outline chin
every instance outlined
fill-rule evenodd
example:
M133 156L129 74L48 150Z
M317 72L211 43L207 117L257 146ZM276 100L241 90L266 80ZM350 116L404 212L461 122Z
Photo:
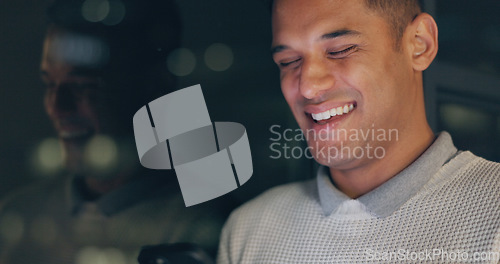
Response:
M320 164L325 166L338 168L341 169L346 169L355 163L360 161L364 159L364 153L359 152L363 148L360 146L354 146L350 145L348 141L330 142L313 141L309 144L309 148L314 159Z
M349 164L353 164L351 163L356 160L351 157L350 159L347 155L345 155L340 154L336 157L334 156L328 157L324 157L317 153L313 154L313 155L315 159L319 164L332 168L344 169Z

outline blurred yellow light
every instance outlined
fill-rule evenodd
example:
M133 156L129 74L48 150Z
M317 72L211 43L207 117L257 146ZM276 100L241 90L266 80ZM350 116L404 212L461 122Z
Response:
M220 43L215 43L210 46L206 50L204 55L205 63L209 68L215 71L224 71L228 69L233 63L233 53L230 47L224 44Z
M110 11L110 5L109 1L105 0L86 0L82 5L81 11L82 15L87 21L92 22L98 22L104 20L108 15Z
M117 164L118 158L118 153L117 146L114 140L107 136L100 135L92 138L87 144L85 148L84 157L86 162L92 169L100 171L105 171L113 168Z
M76 264L120 264L127 263L127 259L124 253L117 249L113 248L100 249L95 247L87 247L80 250L77 254L76 260Z
M193 53L188 49L184 48L180 48L175 50L170 53L167 59L167 67L171 73L177 76L186 76L192 73L196 65L196 59Z
M12 213L3 215L0 219L0 236L4 239L1 239L5 241L10 244L14 244L20 241L23 235L24 231L24 219L19 215Z
M34 157L34 165L37 171L42 174L53 174L62 169L63 165L63 156L59 140L55 138L46 138L39 143L35 150Z
M124 18L126 13L126 11L125 7L122 2L118 0L114 0L109 2L109 11L107 15L102 22L103 24L108 25L110 26L119 24Z
M443 122L444 127L453 131L459 131L463 133L474 133L474 131L484 131L488 129L490 122L488 115L481 111L474 108L456 104L445 104L440 107L440 112Z

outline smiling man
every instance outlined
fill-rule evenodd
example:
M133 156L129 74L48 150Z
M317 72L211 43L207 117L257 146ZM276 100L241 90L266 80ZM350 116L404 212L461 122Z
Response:
M490 254L482 261L496 263L500 256L500 166L466 152L457 151L448 133L434 135L426 119L424 102L422 72L434 61L438 48L438 30L434 18L422 12L418 0L275 0L272 8L273 58L280 70L282 92L307 140L311 152L320 166L315 180L281 186L269 191L235 211L224 227L218 258L219 263L351 263L413 261L471 261L480 254Z
M40 69L46 88L44 100L45 109L61 142L67 175L36 184L13 194L3 201L0 213L0 263L12 264L23 263L79 264L88 263L135 263L142 246L183 242L196 244L215 255L220 230L231 206L213 201L186 208L174 171L150 170L140 166L135 147L133 128L133 116L138 109L156 98L174 90L175 78L167 70L166 60L169 53L180 45L180 19L175 2L168 0L138 0L104 1L95 6L95 1L73 0L54 0L48 9L49 25L45 38ZM88 21L96 12L100 14L103 4L109 5L109 16L101 22Z

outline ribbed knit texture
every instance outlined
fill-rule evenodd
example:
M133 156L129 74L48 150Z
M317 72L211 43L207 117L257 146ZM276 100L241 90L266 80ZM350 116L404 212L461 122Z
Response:
M499 263L493 254L483 255L495 252L500 255L500 164L487 161L468 152L463 152L444 165L418 192L398 209L386 217L380 217L367 210L364 205L357 200L345 200L331 215L325 215L318 198L318 188L315 180L302 183L294 183L272 189L235 211L227 222L222 234L217 263L389 263ZM439 249L442 254L433 256Z

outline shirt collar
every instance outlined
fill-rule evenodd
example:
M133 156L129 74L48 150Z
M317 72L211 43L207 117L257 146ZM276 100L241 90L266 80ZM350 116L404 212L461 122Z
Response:
M418 192L442 166L450 160L457 154L457 150L453 144L451 137L447 132L441 132L432 145L415 161L402 171L380 186L355 200L360 202L372 213L380 217L386 217L390 215ZM318 170L316 182L317 182L319 197L319 201L325 215L329 215L337 209L342 202L353 199L350 198L335 187L330 180L328 167L322 166Z

